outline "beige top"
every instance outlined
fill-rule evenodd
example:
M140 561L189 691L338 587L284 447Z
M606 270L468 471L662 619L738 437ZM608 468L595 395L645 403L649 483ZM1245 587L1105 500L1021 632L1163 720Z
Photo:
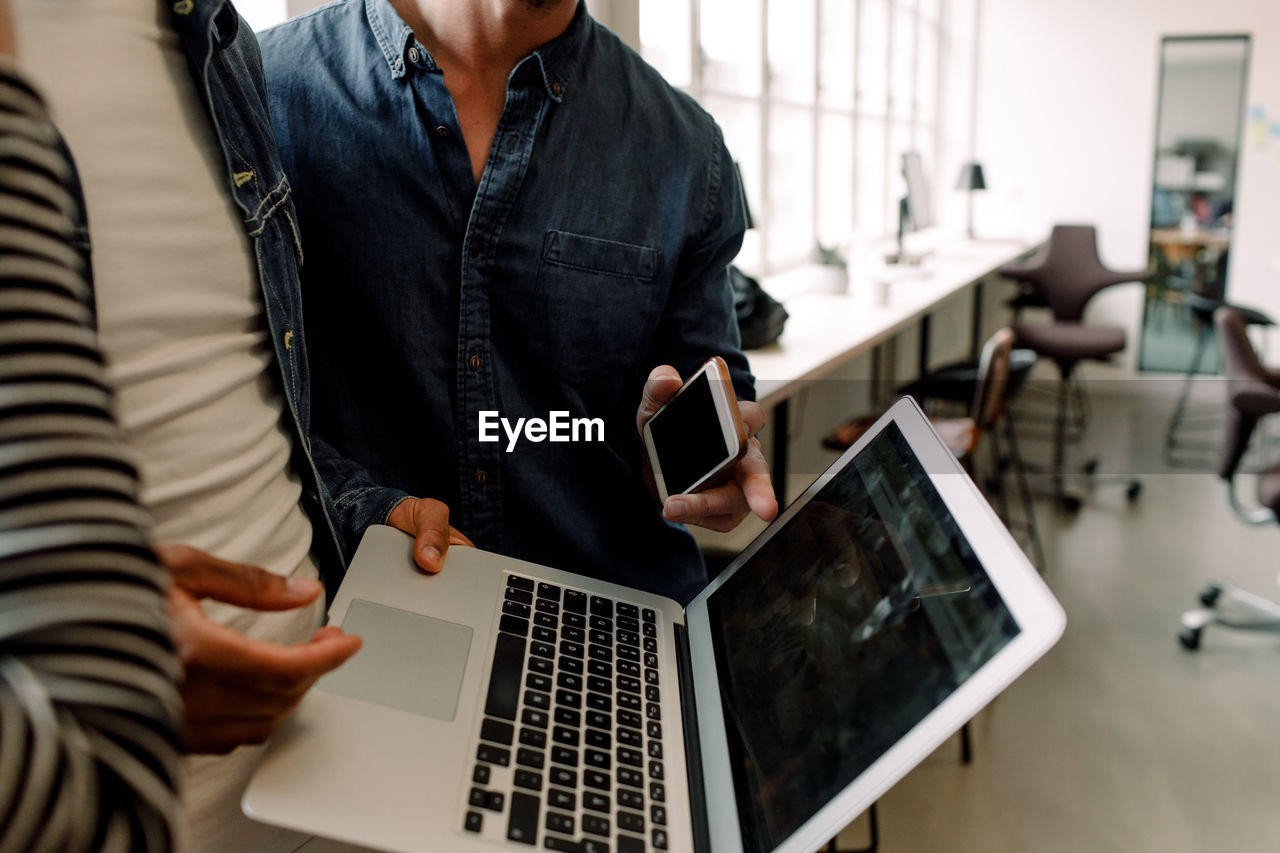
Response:
M141 454L142 502L154 513L154 542L182 542L231 560L254 563L281 574L317 575L308 554L312 528L299 506L300 484L289 470L290 440L282 423L283 400L273 381L273 355L253 253L227 189L226 166L164 5L154 0L20 0L16 6L21 58L44 91L75 158L83 181L90 224L101 342L118 395L118 416L128 438ZM196 849L290 849L297 844L241 816L238 801L258 751L242 748L228 756L190 759L186 795ZM269 615L211 603L205 608L213 618L252 635L279 642L304 641L320 623L323 604L302 610Z

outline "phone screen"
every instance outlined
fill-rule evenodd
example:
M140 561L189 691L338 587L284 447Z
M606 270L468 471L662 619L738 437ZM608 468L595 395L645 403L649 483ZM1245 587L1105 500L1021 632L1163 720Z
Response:
M649 427L668 495L685 493L707 474L724 462L729 455L720 418L717 411L708 372L704 371L698 373L666 407L651 419Z

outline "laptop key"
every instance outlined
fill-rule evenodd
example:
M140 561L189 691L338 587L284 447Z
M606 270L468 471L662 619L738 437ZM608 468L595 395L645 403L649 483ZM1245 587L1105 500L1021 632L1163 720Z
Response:
M654 623L656 620L656 615L654 610L649 608L645 608L642 613L643 621L647 623Z
M483 789L476 787L472 787L469 794L469 804L473 806L480 807L484 806L487 796L487 792Z
M515 588L508 587L505 592L505 600L519 602L523 604L532 604L533 600L533 595L529 592Z
M562 671L569 672L574 674L581 675L583 671L583 662L579 659L561 656L559 659L559 666Z
M640 694L640 681L636 678L624 675L619 675L616 682L619 689L629 693Z
M555 615L539 612L533 614L533 624L547 628L554 629L558 627L558 619Z
M504 767L509 765L510 761L510 750L482 743L477 749L476 758L479 761Z
M522 713L522 722L527 725L534 726L542 729L546 729L548 724L548 717L545 712L536 710L531 708L526 708Z
M558 603L544 598L538 598L535 604L535 609L540 612L555 615L559 615L560 607Z
M612 710L612 701L609 696L596 693L588 693L586 703L589 708L606 713Z
M615 636L618 643L637 647L640 643L640 637L633 632L620 629L616 632Z
M644 623L641 630L642 630L643 636L656 638L656 625L652 623Z
M573 816L555 812L548 811L544 824L547 830L567 834L573 834L575 830L575 820Z
M608 814L611 810L611 804L608 797L591 791L584 791L583 796L583 805L585 809Z
M560 726L556 726L553 730L553 740L559 744L574 747L579 746L579 733L576 729Z
M575 709L580 708L582 700L581 693L576 691L560 689L556 691L556 702L558 706L563 706Z
M616 731L616 735L619 743L632 747L638 748L642 746L642 736L638 731L620 726Z
M483 827L483 819L481 813L474 811L467 811L463 827L467 831L477 833L481 832Z
M612 686L608 679L595 675L587 677L587 685L590 690L600 693L607 694L611 692Z
M611 782L608 775L597 771L585 770L583 774L584 785L598 790L609 791L611 786Z
M645 844L643 839L638 839L633 837L620 835L618 838L618 853L644 853L645 849Z
M611 720L607 714L596 711L587 711L586 714L587 725L595 728L606 729L610 726Z
M557 639L557 632L551 628L534 625L532 638L540 642L554 644ZM547 614L538 614L542 616Z
M530 670L543 674L549 675L553 672L554 666L553 661L545 658L529 658L528 663Z
M625 645L619 645L617 649L618 658L633 661L639 661L641 656L637 647Z
M658 664L657 654L651 653L645 653L643 658L645 667L648 668L657 668Z
M612 645L612 637L608 632L593 628L589 632L589 641L594 644L607 645Z
M578 614L585 614L587 607L587 597L585 593L577 590L565 590L563 596L564 610Z
M507 839L531 845L535 844L538 826L539 800L533 796L517 792L512 794Z
M549 806L570 811L576 810L576 794L556 788L550 788L547 793L547 801Z
M480 737L485 740L504 745L510 745L514 737L514 727L511 723L503 722L498 720L486 718L482 723Z
M536 792L541 790L543 778L542 774L533 771L521 769L517 769L513 776L513 783L515 787L528 789Z
M601 731L593 729L589 729L584 735L584 739L587 745L598 749L609 750L612 746L612 739L609 731Z
M613 677L613 668L611 663L599 660L593 659L588 662L588 674L608 679Z
M631 711L620 710L617 714L617 720L619 724L639 731L642 727L642 719L640 715Z
M594 839L584 839L582 843L583 845L583 853L610 853L610 847L607 842Z
M619 660L617 663L618 672L627 676L638 677L641 675L641 667L637 662L625 660Z
M560 655L577 659L581 659L584 654L584 648L582 644L573 642L566 640L562 640L560 644Z
M662 739L662 728L660 723L655 721L649 721L646 725L647 729L647 733L650 738L657 739Z
M649 668L645 670L645 684L655 686L659 685L659 675L656 669Z
M655 637L643 637L643 646L646 653L657 653L657 645Z
M575 691L581 691L583 686L583 680L581 676L562 672L557 677L557 685L562 688Z
M643 756L641 752L624 746L617 747L617 759L620 765L626 765L636 767L643 767Z
M641 706L641 701L638 695L620 691L616 694L617 702L619 707L634 710L638 710Z
M613 630L613 623L612 619L601 615L592 615L588 620L590 628L594 630L598 630L611 635Z
M585 853L585 850L581 842L565 839L550 835L544 836L544 845L545 849L559 853Z
M619 806L622 806L639 811L643 811L644 807L644 797L643 792L624 788L620 788L617 793L617 799Z
M625 602L619 602L616 606L617 613L622 616L633 618L639 617L639 610L637 606L633 604Z
M488 784L490 777L490 768L485 765L477 765L473 772L473 781L478 785L483 785Z
M649 774L652 779L661 780L664 778L664 769L662 761L649 761Z
M663 758L662 742L655 740L651 740L648 745L647 749L647 753L650 758L657 759Z
M668 839L666 831L662 829L654 828L652 835L652 842L655 849L660 850L664 850L668 849Z
M649 785L649 794L651 801L658 802L665 802L665 787L663 783L655 781L651 781Z
M594 616L609 617L611 618L613 614L613 604L612 600L592 595L590 601L590 611Z
M660 691L658 687L654 685L647 685L645 688L645 696L648 701L653 702L660 702Z
M526 678L525 683L526 687L546 692L549 692L552 688L552 681L548 676L531 672Z
M557 707L554 712L554 721L559 724L572 727L579 727L581 723L581 712L572 709L561 707Z
M586 642L586 631L582 628L566 625L561 630L561 635L563 639L581 644Z
M640 623L636 618L623 615L619 615L616 620L616 624L619 629L634 632L638 632L641 630Z
M566 765L570 767L577 767L579 760L579 753L577 750L559 746L552 746L551 759L554 763Z
M507 586L531 592L535 589L534 580L525 577L513 575L508 575Z
M620 830L625 830L633 832L642 833L645 831L645 821L644 816L627 811L619 810L617 813L617 825Z
M642 772L625 767L619 767L617 773L617 777L619 784L637 788L642 788L643 784L643 777Z
M545 748L547 739L545 731L534 729L527 727L522 727L519 737L520 744L536 748Z
M527 706L547 711L550 707L550 698L549 694L533 690L526 690L524 696L524 701Z
M558 602L560 600L561 588L552 584L540 581L537 585L537 596L540 598L550 599Z
M501 812L504 806L505 798L503 792L493 791L487 792L484 808L491 811Z
M529 620L508 614L504 614L500 617L499 630L520 636L527 636L529 629Z
M554 659L555 655L555 650L553 645L541 642L535 641L530 644L531 653L536 656L550 659Z
M650 818L652 823L659 826L664 826L667 822L666 812L665 807L654 804L650 810Z
M648 719L653 720L661 720L661 715L660 706L654 702L650 702L645 704L645 712Z
M564 625L581 629L586 627L586 616L581 612L571 612L566 606L566 611L561 616Z
M612 649L606 646L596 645L591 645L589 653L592 659L612 663L613 657L613 653Z
M601 836L607 838L610 834L611 824L609 819L587 814L582 817L582 831L586 834Z
M576 771L554 766L549 770L550 783L569 788L577 788L577 783L578 775Z
M503 632L499 632L496 638L485 710L487 715L508 720L515 720L520 678L526 644L526 639Z
M502 613L526 619L530 618L531 612L531 608L527 605L519 602L507 600L503 602Z
M611 767L611 758L608 753L590 749L585 750L585 763L589 766L608 771Z
M545 754L538 750L523 748L518 748L516 755L516 763L519 765L536 769L542 769L545 762Z

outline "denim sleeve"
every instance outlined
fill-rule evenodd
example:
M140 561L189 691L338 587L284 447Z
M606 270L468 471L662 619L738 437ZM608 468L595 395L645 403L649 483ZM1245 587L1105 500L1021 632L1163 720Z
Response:
M412 496L402 490L378 485L362 466L344 456L322 439L312 436L311 445L313 460L331 501L345 560L350 561L367 527L373 524L385 524L392 509L404 499Z
M706 195L698 231L691 235L678 262L666 305L649 353L649 365L670 364L686 377L712 355L721 355L729 366L738 399L755 400L754 379L741 348L728 267L740 249L747 222L741 192L732 160L718 127L708 118L709 160Z

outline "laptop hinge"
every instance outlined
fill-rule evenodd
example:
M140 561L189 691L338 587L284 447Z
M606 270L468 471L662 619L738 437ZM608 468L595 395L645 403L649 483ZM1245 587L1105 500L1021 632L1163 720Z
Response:
M687 628L677 623L674 627L674 636L685 747L685 761L688 772L690 809L694 848L697 853L706 853L711 850L703 769L698 730L692 663Z

